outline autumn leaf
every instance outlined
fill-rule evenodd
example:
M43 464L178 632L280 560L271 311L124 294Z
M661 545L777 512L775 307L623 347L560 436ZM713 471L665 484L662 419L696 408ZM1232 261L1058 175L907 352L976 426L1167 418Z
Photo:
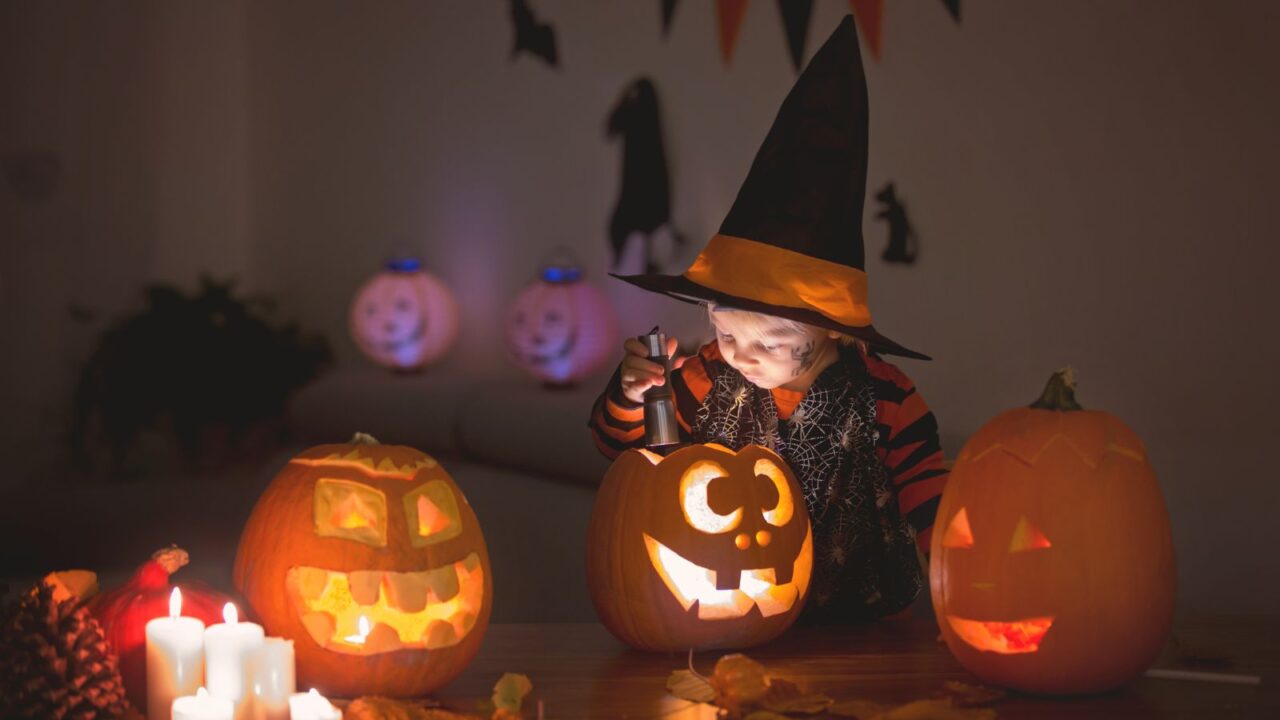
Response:
M673 671L667 680L667 688L670 693L678 698L694 702L712 702L716 696L716 690L706 679L687 669Z
M796 714L811 715L821 713L834 703L833 699L821 693L804 694L796 684L784 679L772 679L768 690L760 704L766 710L784 714Z
M770 687L770 679L763 666L745 655L736 653L722 657L717 663L710 681L716 692L715 704L735 714L745 706L754 704L763 699Z
M988 706L1003 699L1006 694L1003 690L980 685L975 685L953 680L949 680L944 683L943 690L955 706L963 708L970 707L981 707Z
M828 714L840 717L853 718L857 720L870 720L877 718L890 709L890 705L864 700L851 700L833 704L827 710Z
M524 698L532 691L532 684L528 677L522 674L510 673L505 673L494 686L492 701L497 711L507 710L515 714L518 718Z

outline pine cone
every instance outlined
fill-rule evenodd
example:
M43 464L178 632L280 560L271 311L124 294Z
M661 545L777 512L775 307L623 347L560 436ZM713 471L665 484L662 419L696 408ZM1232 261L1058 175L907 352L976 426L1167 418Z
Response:
M55 601L53 587L41 581L27 593L0 611L0 717L47 720L92 720L123 717L129 709L117 663L97 621L72 600Z

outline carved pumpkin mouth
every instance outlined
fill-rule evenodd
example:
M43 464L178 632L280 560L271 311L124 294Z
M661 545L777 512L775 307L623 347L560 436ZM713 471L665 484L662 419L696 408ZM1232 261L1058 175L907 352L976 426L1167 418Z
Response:
M569 357L576 347L578 339L577 327L575 327L558 349L551 353L528 352L524 354L525 361L535 365L546 365Z
M947 619L953 631L968 644L982 651L1004 654L1015 654L1036 652L1043 638L1054 622L1054 617L1039 617L1007 622L971 620L948 614Z
M712 620L744 617L755 606L764 617L788 612L807 590L812 566L812 531L810 527L789 574L790 581L777 583L778 570L774 568L749 569L740 571L737 588L720 589L718 585L717 571L695 564L646 534L642 533L652 566L675 598L687 612L696 602L698 618Z
M436 649L455 645L472 630L482 607L484 594L484 573L477 553L473 552L463 560L430 570L414 572L358 571L347 573L308 566L292 567L286 575L286 588L305 628L318 645L332 651L351 654L369 655L407 649ZM365 618L368 628L361 633L360 618Z

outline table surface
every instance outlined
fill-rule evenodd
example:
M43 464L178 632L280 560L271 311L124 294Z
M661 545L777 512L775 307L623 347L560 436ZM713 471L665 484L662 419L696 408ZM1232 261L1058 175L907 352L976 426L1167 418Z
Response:
M687 654L638 652L623 645L598 624L496 624L489 627L482 650L464 674L436 695L448 708L474 712L479 701L490 696L494 683L505 671L527 674L534 685L526 709L541 698L547 719L594 718L715 718L714 707L678 700L667 693L665 685L671 671L687 667ZM1269 616L1198 619L1179 623L1156 667L1261 676L1260 685L1238 685L1141 677L1125 688L1106 694L1072 698L1043 698L1011 694L993 706L1000 718L1280 718L1280 618ZM938 695L945 680L977 681L957 664L939 639L931 618L901 618L867 625L843 627L797 627L772 643L744 651L764 664L772 676L788 678L808 691L820 691L839 701L860 699L896 704ZM695 653L694 667L708 676L722 651Z

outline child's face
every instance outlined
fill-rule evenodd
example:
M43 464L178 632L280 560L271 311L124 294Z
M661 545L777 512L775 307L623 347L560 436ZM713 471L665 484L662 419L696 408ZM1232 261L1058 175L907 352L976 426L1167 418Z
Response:
M827 331L810 326L799 329L768 321L772 318L742 311L717 308L709 314L716 331L719 349L726 362L745 376L747 380L764 389L782 387L787 389L806 390L813 380L830 362L835 342Z

